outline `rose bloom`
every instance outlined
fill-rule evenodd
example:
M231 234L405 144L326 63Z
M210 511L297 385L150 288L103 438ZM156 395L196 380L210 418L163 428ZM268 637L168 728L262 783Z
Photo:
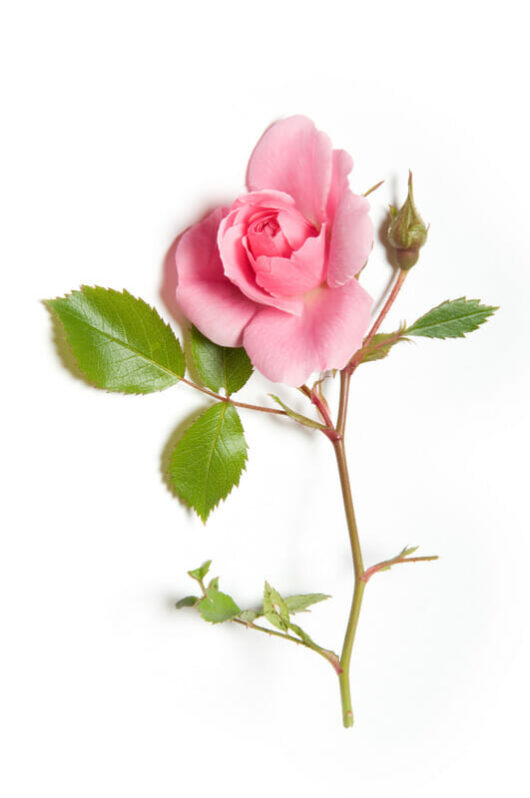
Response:
M231 347L244 346L255 368L272 381L299 387L313 372L343 368L361 344L369 323L372 300L356 279L367 259L373 243L373 226L368 214L369 202L349 189L348 175L352 168L352 159L344 150L332 150L330 139L305 116L294 116L273 124L262 136L250 158L247 174L247 193L237 198L230 208L219 208L185 232L176 248L177 300L184 313L203 334L219 345Z

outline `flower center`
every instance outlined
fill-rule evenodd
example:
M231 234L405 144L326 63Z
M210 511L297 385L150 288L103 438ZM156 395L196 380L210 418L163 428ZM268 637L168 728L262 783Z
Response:
M277 219L273 216L259 221L254 223L254 229L256 233L264 233L272 237L274 237L280 231L280 227Z
M282 231L280 224L277 218L277 212L269 212L260 214L255 218L250 221L247 232L247 238L249 247L252 254L256 258L263 255L269 256L289 257L292 250Z

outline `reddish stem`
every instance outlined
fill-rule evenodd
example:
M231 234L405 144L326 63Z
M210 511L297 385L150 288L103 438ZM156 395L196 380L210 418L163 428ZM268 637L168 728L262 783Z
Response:
M280 415L287 416L287 413L283 410L254 405L233 400L230 396L224 396L216 393L208 389L198 385L182 377L179 381L219 401L225 402L237 407L263 412Z
M323 397L316 391L304 385L299 389L310 398L311 402L316 406L319 413L326 426L326 429L321 431L333 442L340 440L341 436L335 428L333 421L331 417L327 403Z
M366 583L367 583L374 574L386 568L388 568L398 564L404 563L426 561L432 561L438 559L437 555L428 556L407 557L388 560L377 564L366 569L360 578Z
M344 370L351 375L360 363L362 359L363 350L369 345L376 334L399 293L409 271L404 270L400 270L396 281L389 296L386 301L382 309L363 343L363 347L356 352Z

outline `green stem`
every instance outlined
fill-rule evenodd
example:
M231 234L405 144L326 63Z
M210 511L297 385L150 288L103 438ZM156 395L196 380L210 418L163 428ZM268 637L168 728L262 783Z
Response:
M306 641L288 634L263 627L252 622L248 623L238 618L232 618L232 622L245 626L245 627L287 640L303 646L319 654L327 660L337 672L340 668L337 655L333 652L324 648L313 642Z
M364 591L366 584L362 579L356 579L352 604L340 662L342 672L339 677L343 717L343 723L346 728L353 726L354 720L351 699L349 672L352 652L362 601Z
M338 416L336 428L337 438L332 440L335 451L340 478L353 562L354 576L354 592L340 660L342 671L339 675L344 727L353 726L353 713L351 703L349 675L352 651L359 619L366 580L364 576L364 567L353 503L344 443L351 375L362 360L363 348L360 348L341 373L341 384ZM364 347L369 346L391 307L403 285L408 272L400 269L393 287L382 309L364 341Z
M352 651L359 618L364 590L366 584L363 580L364 567L357 526L354 509L343 437L333 442L340 478L345 511L352 554L355 581L353 597L340 660L340 664L342 671L339 675L344 726L350 728L353 724L353 714L351 702L349 675ZM349 380L344 378L341 388L341 393L347 392Z

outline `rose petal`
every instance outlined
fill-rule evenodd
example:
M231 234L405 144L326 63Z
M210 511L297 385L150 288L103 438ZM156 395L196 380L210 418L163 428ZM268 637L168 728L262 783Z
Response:
M268 305L282 310L289 313L299 314L302 310L302 303L299 298L273 297L257 284L256 276L249 259L250 255L245 235L245 226L241 224L229 225L231 213L220 223L218 235L218 246L225 275L247 298L261 305Z
M303 384L312 372L335 368L340 369L344 367L353 353L361 346L363 337L369 325L372 299L357 281L353 281L341 288L333 289L325 287L319 288L307 295L302 315L298 318L274 309L260 309L246 327L243 334L243 345L255 367L270 380L296 386Z
M184 233L176 249L175 259L178 276L177 300L184 313L205 335L216 343L223 346L241 346L241 336L243 328L256 312L256 305L247 299L225 276L217 247L217 234L220 221L227 214L227 209L219 208Z
M345 190L349 188L348 176L353 167L353 161L350 155L344 150L334 150L332 154L332 173L331 184L327 202L327 218L333 221L339 201Z
M317 231L294 206L292 210L280 210L277 215L278 222L286 239L293 250L298 250L309 236L313 236Z
M262 209L270 209L278 211L296 212L295 200L285 192L274 190L263 190L250 192L239 196L230 207L229 212L238 211L237 220L241 223L248 223L256 212Z
M327 276L328 285L333 288L337 288L349 282L364 266L370 253L373 242L373 224L368 214L369 206L368 200L347 190L343 192L336 211L331 236Z
M293 116L275 123L262 135L251 156L247 172L247 186L250 192L261 189L276 189L287 193L293 198L299 211L312 223L318 225L325 220L327 199L331 182L332 156L331 142L327 135L317 130L313 122L305 116Z
M274 296L297 296L305 293L317 287L323 282L325 271L326 226L324 224L319 235L307 238L303 245L288 258L282 257L270 257L262 256L255 259L254 266L257 283Z
M263 209L262 215L252 220L247 229L247 239L250 250L254 256L266 255L272 257L289 257L292 250L281 228L277 218L277 214Z

